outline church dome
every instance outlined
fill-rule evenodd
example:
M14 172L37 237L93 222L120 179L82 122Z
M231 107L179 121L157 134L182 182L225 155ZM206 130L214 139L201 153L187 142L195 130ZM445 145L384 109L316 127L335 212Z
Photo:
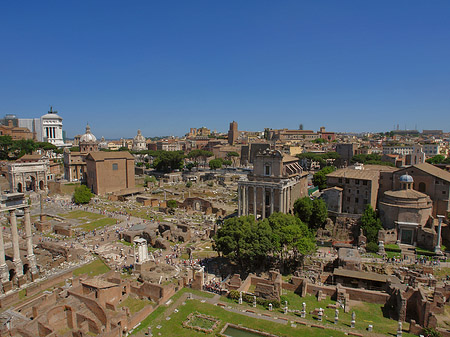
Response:
M139 131L138 129L137 134L134 138L134 141L137 142L144 142L146 141L144 136L142 134L140 129Z
M409 175L407 173L403 175L399 178L400 182L407 183L412 183L414 182L413 177Z
M90 126L88 124L86 127L86 133L80 137L80 143L86 143L95 142L97 141L96 137L92 134L90 130Z

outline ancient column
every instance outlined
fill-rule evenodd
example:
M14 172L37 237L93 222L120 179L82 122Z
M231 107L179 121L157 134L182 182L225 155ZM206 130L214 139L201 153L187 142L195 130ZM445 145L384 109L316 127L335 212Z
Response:
M0 278L2 283L9 281L9 275L8 268L6 264L5 258L4 243L3 239L2 226L0 226Z
M31 229L30 210L28 206L24 210L24 220L26 236L27 256L27 261L28 259L30 269L33 274L38 272L37 271L37 267L36 258L33 251L32 233Z
M284 193L283 194L283 189L281 186L280 190L279 199L279 212L283 212L283 203L284 203L283 199Z
M257 204L256 200L257 196L256 186L251 187L253 188L253 211L255 219L257 219Z
M440 241L441 243L441 227L442 221L444 217L445 216L439 215L437 215L439 223L438 222L437 240L437 244L435 248L435 253L436 253L440 254L441 252Z
M262 190L262 218L263 220L266 216L266 197L265 192L266 194L265 188L263 185Z
M250 205L250 198L248 196L248 186L245 186L245 215L249 215L249 209L248 209Z
M23 266L20 258L19 241L17 227L16 215L15 210L11 210L10 213L10 222L12 235L13 255L13 264L14 264L17 277L19 277L23 275Z
M238 216L241 216L242 214L241 208L242 204L241 197L241 186L238 185Z
M271 194L270 201L271 199L270 210L270 214L272 215L274 211L274 189L272 186L271 190Z

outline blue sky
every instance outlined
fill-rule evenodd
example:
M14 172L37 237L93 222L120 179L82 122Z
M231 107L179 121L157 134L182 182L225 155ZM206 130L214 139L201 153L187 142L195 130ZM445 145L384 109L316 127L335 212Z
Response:
M265 128L297 128L301 122L306 129L316 130L323 125L334 131L388 131L398 122L401 128L450 129L450 1L379 1L260 1L107 1L0 1L0 117L12 112L19 117L38 117L46 112L51 103L64 119L64 127L69 137L83 132L87 121L96 137L117 138L134 136L139 127L145 136L184 135L190 127L204 126L226 132L230 121L236 120L241 130L261 130Z

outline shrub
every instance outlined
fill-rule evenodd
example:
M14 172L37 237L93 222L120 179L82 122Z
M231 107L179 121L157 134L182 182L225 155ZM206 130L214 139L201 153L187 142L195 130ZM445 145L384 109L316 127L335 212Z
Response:
M167 206L170 208L177 208L178 206L178 204L176 200L168 200L167 202Z
M367 243L366 247L366 251L370 252L374 252L374 253L378 252L378 245L374 242L371 242Z
M186 183L186 187L188 188L192 187L192 183L193 182L189 181Z
M84 204L89 203L93 195L87 186L83 185L79 185L81 186L76 187L73 195L73 201L77 204Z

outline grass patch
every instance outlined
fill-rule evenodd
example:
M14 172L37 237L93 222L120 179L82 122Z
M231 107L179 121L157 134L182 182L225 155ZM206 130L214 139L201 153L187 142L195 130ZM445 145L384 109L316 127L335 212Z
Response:
M19 298L20 300L25 298L26 296L26 289L21 289L23 290L20 290L18 294L19 296Z
M116 242L118 242L126 246L134 247L133 246L135 245L124 240L119 240Z
M152 305L152 302L147 300L142 300L129 296L121 303L120 302L119 308L124 307L128 307L131 313L133 314L140 311L141 310L148 305Z
M98 259L96 259L96 260L90 263L78 268L73 271L73 276L78 276L83 274L87 274L90 276L95 276L103 274L109 271L110 269L102 260Z
M81 228L86 231L89 231L111 225L116 224L116 220L111 218L102 218L80 226L80 228Z
M216 318L221 321L217 328L214 330L213 335L217 334L224 326L227 322L261 331L270 332L280 336L287 336L291 337L296 336L325 337L333 336L334 337L343 337L346 335L341 331L317 329L300 326L293 328L288 324L286 325L265 320L246 316L236 313L226 311L219 307L206 303L202 303L197 300L188 300L185 305L178 306L179 313L170 313L171 320L167 321L161 311L157 313L159 308L143 321L141 325L133 332L133 336L137 329L141 330L151 325L153 332L161 333L162 336L177 336L186 337L205 336L205 333L196 331L191 329L187 329L182 326L182 322L186 320L188 315L193 312L196 312ZM161 325L161 329L156 329L156 325Z
M80 210L75 210L77 211L72 211L68 213L64 214L58 214L58 215L67 219L79 219L96 220L104 217L103 215L89 212L84 211Z
M212 329L216 321L209 319L208 319L194 315L186 324L192 327L196 327L201 329L205 329L207 330Z
M396 244L386 244L385 246L384 244L385 250L387 250L395 252L401 252L401 248Z
M401 253L398 252L386 251L386 256L389 258L399 258L401 257Z

